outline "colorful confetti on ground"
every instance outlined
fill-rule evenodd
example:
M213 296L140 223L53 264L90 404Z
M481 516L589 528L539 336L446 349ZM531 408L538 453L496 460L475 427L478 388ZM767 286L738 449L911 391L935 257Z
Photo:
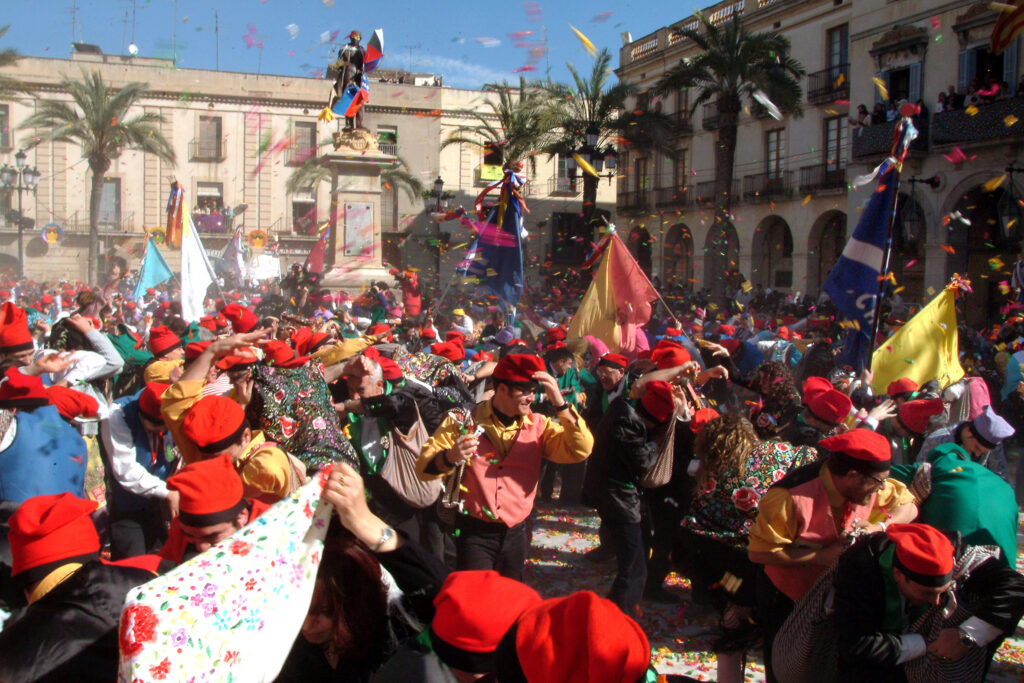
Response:
M538 504L534 517L532 545L524 580L546 598L569 594L576 590L591 590L600 595L606 595L615 572L614 560L596 564L584 559L584 553L598 545L597 530L599 520L595 511L584 507L560 508L550 505ZM717 630L718 614L693 604L689 580L672 573L664 584L667 591L678 596L679 604L643 602L640 622L651 643L654 664L659 673L677 673L708 681L716 681L716 658L710 647ZM1024 682L1024 627L1018 626L1014 636L1006 640L998 651L986 680L1001 683L1011 681ZM763 662L760 651L751 651L746 658L745 681L765 681ZM1024 524L1018 539L1019 548L1024 549ZM1018 570L1024 570L1024 553L1018 555Z

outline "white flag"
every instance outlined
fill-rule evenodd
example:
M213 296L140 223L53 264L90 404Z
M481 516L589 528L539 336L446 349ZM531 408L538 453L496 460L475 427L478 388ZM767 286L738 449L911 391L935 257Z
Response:
M215 277L190 213L186 212L184 216L181 258L181 290L182 318L188 322L196 322L205 314L204 303L208 287L214 282Z

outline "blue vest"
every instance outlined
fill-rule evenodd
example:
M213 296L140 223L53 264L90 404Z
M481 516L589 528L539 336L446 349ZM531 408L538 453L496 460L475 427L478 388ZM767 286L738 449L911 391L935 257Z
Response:
M77 430L65 421L54 406L48 405L29 411L19 411L15 417L17 430L13 443L0 454L0 500L22 502L31 497L69 492L84 499L84 481L88 458L88 450L85 442Z
M139 415L138 400L142 390L136 394L118 399L114 402L121 407L121 414L132 432L136 461L148 472L165 481L175 471L176 461L171 445L172 441L169 433L165 433L163 453L157 453L156 463L153 462L151 438L143 426ZM122 487L112 475L108 480L110 484L110 492L114 509L120 512L138 511L158 503L159 501L132 493Z

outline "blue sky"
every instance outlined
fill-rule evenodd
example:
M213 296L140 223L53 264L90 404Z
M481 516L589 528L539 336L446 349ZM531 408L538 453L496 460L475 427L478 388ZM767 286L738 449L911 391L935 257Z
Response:
M374 28L384 29L385 59L382 66L443 74L447 85L474 89L487 82L518 79L517 69L532 67L537 71L522 71L528 77L544 77L550 62L552 79L567 81L566 60L586 71L591 59L569 27L572 23L598 47L609 47L616 67L622 31L630 31L637 38L683 17L695 8L668 2L627 3L607 1L541 0L534 2L498 2L455 0L436 2L377 0L177 0L177 22L174 0L135 0L132 26L132 0L79 0L74 40L98 45L107 54L124 54L133 38L141 56L170 57L176 51L179 67L217 69L214 13L217 9L219 29L219 66L220 70L315 76L336 56L337 47L352 28L361 30L365 41ZM67 58L72 40L72 0L43 0L34 3L6 0L0 4L0 25L12 25L0 47L13 47L23 55ZM530 47L543 46L546 29L548 53L536 50L531 60Z

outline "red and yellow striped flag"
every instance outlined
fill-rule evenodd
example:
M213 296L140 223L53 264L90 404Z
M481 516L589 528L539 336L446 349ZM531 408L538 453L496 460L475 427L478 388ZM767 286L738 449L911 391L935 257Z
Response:
M1005 0L991 5L997 5L1001 13L994 26L990 41L991 53L996 54L1003 53L1024 29L1024 0Z

